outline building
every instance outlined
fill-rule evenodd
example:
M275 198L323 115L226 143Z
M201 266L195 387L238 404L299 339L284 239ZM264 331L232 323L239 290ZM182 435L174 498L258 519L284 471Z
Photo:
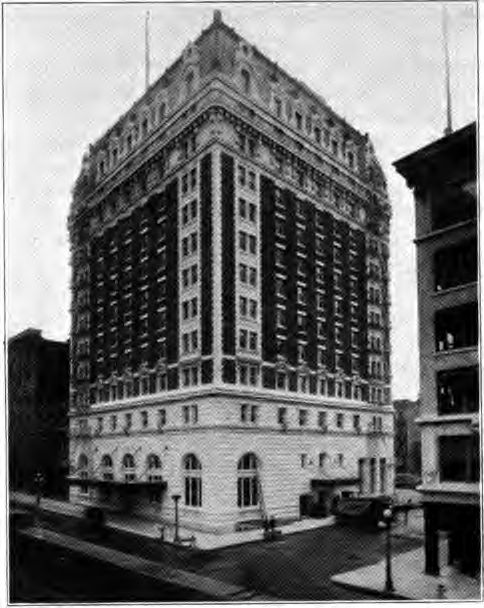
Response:
M44 478L43 490L46 495L65 496L67 489L65 480L68 470L68 414L69 392L69 343L44 339L38 329L27 329L9 339L8 344L8 404L9 488L14 489L33 490L35 474L40 472Z
M168 521L174 517L174 495L180 495L180 522L185 527L222 532L271 516L280 520L328 510L342 492L387 493L393 489L393 423L389 380L388 237L390 210L385 181L369 140L340 118L319 96L277 66L223 22L217 10L212 23L121 118L89 149L74 189L69 223L72 248L71 499L125 508Z
M414 476L416 480L421 474L421 449L420 428L417 423L417 419L419 415L420 407L419 401L414 401L406 399L402 399L393 401L395 416L394 428L395 472L397 474Z
M479 413L476 190L476 123L467 126L397 161L395 165L414 192L416 207L416 236L418 283L421 411L419 421L421 426L423 474L421 490L425 516L426 573L439 573L439 530L447 531L449 561L459 566L462 571L473 574L480 570Z

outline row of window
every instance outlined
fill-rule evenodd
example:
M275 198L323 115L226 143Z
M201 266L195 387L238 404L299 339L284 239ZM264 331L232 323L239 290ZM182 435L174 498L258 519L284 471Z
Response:
M107 416L98 416L93 431L97 434L101 434L106 431L111 432L123 431L127 433L133 429L133 412L127 412L122 415L114 414ZM328 422L329 416L327 411L318 409L316 418L313 422L313 411L306 408L297 408L297 421L299 427L308 427L316 425L323 430L328 430L329 426ZM240 422L245 424L249 423L257 425L260 421L260 405L240 404ZM195 404L181 406L181 422L185 425L196 425L199 421L199 407ZM371 433L383 433L383 420L381 416L373 415L368 423L366 430ZM148 430L151 426L153 413L143 409L139 414L139 429ZM284 427L288 427L290 407L282 406L277 409L277 423ZM167 408L159 408L156 413L156 427L161 430L167 423ZM345 414L337 411L334 415L334 428L342 430L347 428ZM353 414L351 429L357 433L363 431L360 414ZM87 419L80 419L78 425L79 435L90 434L90 427ZM248 373L250 374L254 368L249 366Z

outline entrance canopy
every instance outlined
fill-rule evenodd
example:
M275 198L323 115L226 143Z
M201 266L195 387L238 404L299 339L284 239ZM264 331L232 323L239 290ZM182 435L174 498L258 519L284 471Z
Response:
M321 489L325 489L337 486L355 485L360 483L359 478L347 477L336 477L332 478L316 478L311 480L311 488L315 490Z
M93 478L68 477L67 482L71 485L78 485L105 488L130 489L165 489L167 486L167 482L161 479L152 481L144 480L134 480L130 481L118 480L112 480Z

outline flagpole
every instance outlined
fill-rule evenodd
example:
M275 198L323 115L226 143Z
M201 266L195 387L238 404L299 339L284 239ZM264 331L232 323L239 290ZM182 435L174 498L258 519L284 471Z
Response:
M442 7L442 19L443 41L445 65L445 79L446 101L446 127L444 131L445 136L452 133L452 112L451 101L450 78L450 62L449 57L448 34L448 15L445 3Z
M145 89L148 89L150 85L150 47L149 30L149 26L150 12L146 10L145 21Z

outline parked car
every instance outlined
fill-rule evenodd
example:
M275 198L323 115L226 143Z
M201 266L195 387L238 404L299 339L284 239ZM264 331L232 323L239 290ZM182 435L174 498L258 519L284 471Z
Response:
M382 495L380 496L370 496L342 497L335 508L336 519L337 523L355 525L363 527L377 528L380 521L383 521L383 511L391 506L391 496Z

